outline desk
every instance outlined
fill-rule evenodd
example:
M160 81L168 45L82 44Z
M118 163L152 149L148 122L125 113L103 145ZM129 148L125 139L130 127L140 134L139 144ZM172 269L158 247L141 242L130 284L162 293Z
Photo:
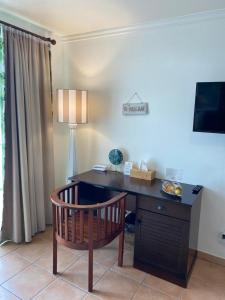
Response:
M135 233L134 256L134 267L145 271L182 286L186 288L197 254L198 236L201 201L201 190L197 195L192 193L193 185L186 184L182 184L183 192L181 199L175 199L161 191L161 179L155 179L152 181L147 181L126 176L121 173L109 171L105 172L100 172L92 170L70 178L73 181L77 180L81 182L101 187L109 191L117 191L126 192L136 196L136 216Z

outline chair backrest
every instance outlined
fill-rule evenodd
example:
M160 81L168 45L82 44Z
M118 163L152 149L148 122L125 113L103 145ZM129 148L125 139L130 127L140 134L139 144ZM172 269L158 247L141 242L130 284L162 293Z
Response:
M75 182L65 186L57 190L51 194L51 198L53 210L53 229L57 241L71 248L80 249L88 249L89 240L92 240L94 248L99 248L109 243L118 235L124 230L125 216L125 201L126 193L120 193L106 202L96 203L89 205L79 205L79 182Z

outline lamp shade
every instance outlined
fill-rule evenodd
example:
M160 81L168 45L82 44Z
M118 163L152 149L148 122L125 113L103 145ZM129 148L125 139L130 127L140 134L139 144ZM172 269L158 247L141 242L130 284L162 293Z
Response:
M87 91L76 90L68 89L58 89L58 122L63 122L71 124L83 124L87 123Z

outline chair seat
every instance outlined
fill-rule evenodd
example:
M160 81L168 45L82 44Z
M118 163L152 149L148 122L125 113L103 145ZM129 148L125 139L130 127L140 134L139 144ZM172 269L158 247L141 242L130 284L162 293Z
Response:
M71 248L79 249L83 250L88 248L88 214L83 213L83 222L80 220L81 216L80 212L76 212L73 216L69 216L68 221L67 232L65 229L65 224L62 224L62 236L57 238L60 242L63 238L63 240L67 241L67 247L69 244ZM93 245L94 249L100 248L107 244L112 240L120 233L121 229L119 223L111 222L105 222L104 219L101 219L94 216L93 221Z

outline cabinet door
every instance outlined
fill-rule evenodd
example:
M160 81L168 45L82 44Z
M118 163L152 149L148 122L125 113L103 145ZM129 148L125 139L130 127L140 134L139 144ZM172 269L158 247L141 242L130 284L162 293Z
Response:
M189 230L189 223L185 221L140 209L138 209L135 230L135 246L134 259L161 269L171 272L180 276L185 276L186 272L187 264L188 238Z

